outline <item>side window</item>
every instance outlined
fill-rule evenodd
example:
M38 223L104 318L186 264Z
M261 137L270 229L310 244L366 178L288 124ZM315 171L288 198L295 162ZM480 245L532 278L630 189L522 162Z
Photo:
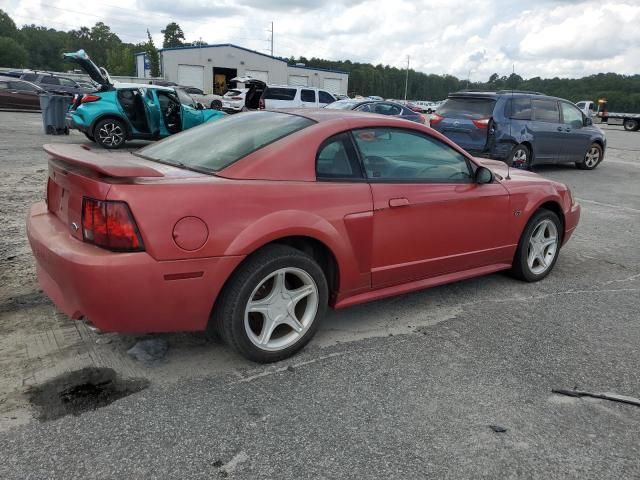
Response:
M26 82L18 81L10 81L9 84L10 88L20 91L26 91L37 92L38 90L36 87Z
M316 98L315 91L313 90L308 90L304 89L302 90L301 91L301 101L304 102L316 102Z
M533 116L533 120L545 122L559 123L559 113L557 101L553 100L532 99Z
M63 78L59 78L60 83L62 86L71 87L77 87L76 83L73 81L69 79Z
M32 82L37 80L37 75L35 74L24 74L22 77L23 80L30 81Z
M319 148L316 160L316 172L317 178L322 180L341 179L362 179L362 174L354 147L350 137L348 133L341 133L326 140Z
M362 159L367 179L391 182L458 183L470 183L472 179L472 173L466 158L457 151L435 139L423 134L409 130L386 128L374 128L354 130L354 137Z
M575 128L581 128L584 124L583 116L582 112L572 105L561 101L562 114L563 118L563 123L573 126Z
M272 87L266 89L264 94L264 98L270 100L285 100L289 101L294 100L297 90L293 88L270 88Z
M373 111L371 109L372 104L365 104L361 105L354 109L357 111L365 112L369 112Z
M319 103L325 104L329 104L334 102L335 101L334 97L327 92L321 90L318 92L319 96Z
M528 97L516 97L508 101L509 102L506 109L509 118L513 119L524 120L531 120L531 115L532 111L531 104L531 99Z
M55 85L60 85L60 82L58 78L57 77L49 76L43 76L41 82L42 84Z
M393 116L400 115L402 112L402 108L396 105L385 103L377 103L372 105L372 112L384 115L388 115Z
M580 102L575 105L579 108L582 109L585 107L585 102Z

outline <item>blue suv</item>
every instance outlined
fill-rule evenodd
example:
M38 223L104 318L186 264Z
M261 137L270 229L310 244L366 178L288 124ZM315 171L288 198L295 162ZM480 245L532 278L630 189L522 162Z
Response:
M431 119L431 127L444 135L472 154L502 160L516 168L528 169L535 164L574 162L579 169L592 170L602 161L606 147L606 138L604 133L572 103L563 99L546 96L538 92L508 91L493 92L461 92L450 94Z

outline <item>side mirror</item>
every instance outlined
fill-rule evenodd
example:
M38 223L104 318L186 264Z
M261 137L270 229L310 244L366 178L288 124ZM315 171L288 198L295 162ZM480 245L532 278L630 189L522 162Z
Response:
M593 121L590 117L586 117L584 120L584 126L589 126L593 125Z
M475 182L478 184L487 184L492 182L494 177L492 171L485 167L479 166L475 173Z
M203 110L205 108L203 104L199 102L197 102L196 105L196 109L199 110Z

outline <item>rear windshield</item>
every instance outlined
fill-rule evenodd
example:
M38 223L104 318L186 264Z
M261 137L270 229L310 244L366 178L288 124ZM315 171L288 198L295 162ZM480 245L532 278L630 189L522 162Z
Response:
M443 116L469 118L487 118L492 116L495 103L495 99L464 97L466 98L448 98L437 110L438 114Z
M346 100L340 100L327 105L325 108L329 109L333 109L350 110L354 108L362 102Z
M274 88L270 87L265 90L264 99L275 100L294 100L297 90L289 88Z
M242 93L240 90L228 90L225 94L224 96L227 97L231 97L239 95Z
M311 125L316 122L304 117L276 112L263 111L237 114L190 129L144 148L133 154L143 158L207 173L220 171L236 161L261 148L282 138Z

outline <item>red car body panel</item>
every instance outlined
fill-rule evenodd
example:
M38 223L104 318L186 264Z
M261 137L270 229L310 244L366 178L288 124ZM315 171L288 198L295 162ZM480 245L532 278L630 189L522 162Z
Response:
M270 242L289 237L307 237L325 245L335 259L338 279L330 301L337 308L509 268L526 222L539 207L550 202L563 214L565 243L574 230L579 217L579 206L573 204L566 186L526 172L512 170L509 180L503 163L472 158L440 134L420 124L382 116L350 112L306 110L300 113L319 122L254 152L212 176L145 160L131 155L88 151L78 146L46 147L51 155L47 202L34 205L28 218L27 233L36 259L40 284L55 304L72 318L87 317L103 331L136 332L204 330L217 297L229 277L244 258ZM492 184L410 184L316 181L315 162L317 150L326 138L349 129L375 127L407 128L431 135L464 154L477 165L483 163L498 175ZM140 232L146 251L119 254L83 242L81 224L82 200L84 196L102 200L119 200L127 202Z

